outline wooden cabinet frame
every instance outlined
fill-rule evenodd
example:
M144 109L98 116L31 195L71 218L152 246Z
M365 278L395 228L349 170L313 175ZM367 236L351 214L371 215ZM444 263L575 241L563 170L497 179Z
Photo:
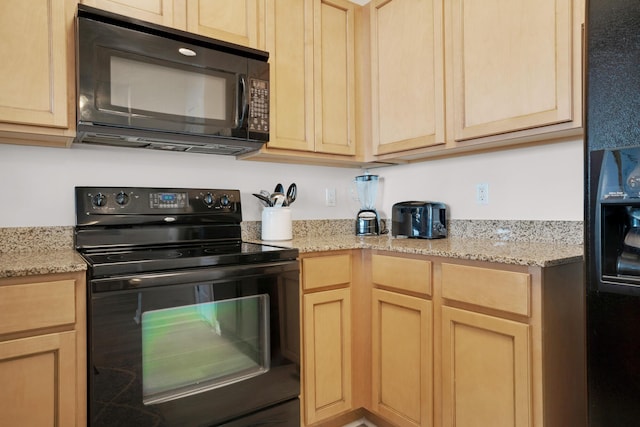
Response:
M303 341L305 366L304 364L304 385L305 405L304 410L307 423L312 423L352 409L351 400L351 304L349 288L343 288L316 292L303 296L304 329Z
M582 135L583 83L583 30L585 10L584 0L559 0L542 5L530 0L515 0L506 5L498 2L436 1L433 6L435 36L433 49L434 75L418 54L412 63L401 65L397 75L402 76L402 68L409 68L408 75L415 69L429 69L424 78L430 81L435 74L435 84L432 92L421 91L427 99L435 98L435 108L415 107L429 116L420 124L436 122L431 126L415 132L415 139L403 136L411 127L401 125L396 138L385 136L380 127L380 105L392 105L401 110L403 97L385 96L380 87L398 85L396 76L380 83L379 34L378 12L401 0L374 0L369 5L367 19L370 23L371 41L371 119L373 153L368 160L395 162L411 162L431 158L503 147L570 139ZM418 90L422 82L416 77L409 79ZM394 26L393 15L384 25ZM420 2L421 7L426 7L427 2ZM545 40L535 39L536 35Z
M483 421L495 426L528 427L532 425L531 364L530 325L445 306L442 309L442 362L441 367L443 375L442 390L443 419L442 427L450 427ZM490 388L483 387L482 383L495 385Z
M86 284L85 271L74 273L61 273L0 279L0 291L5 307L0 313L0 322L3 326L0 336L0 374L7 393L15 393L16 389L6 384L20 384L28 393L11 395L9 399L0 399L0 425L5 419L1 417L6 414L15 418L8 425L12 425L19 420L27 425L47 425L83 427L87 425L87 359L86 326ZM1 405L12 405L6 409Z
M351 286L353 279L353 265L360 265L353 255L360 251L337 251L332 252L303 255L300 260L301 296L302 369L301 412L302 425L311 425L350 412L353 408L353 392L354 384L352 372L352 337L353 339Z
M372 332L372 395L371 410L388 419L398 426L417 427L429 427L433 425L433 325L432 302L425 299L379 289L372 289L372 303L373 303L371 324Z
M3 60L8 64L0 74L0 106L0 142L29 145L41 145L59 147L69 147L75 134L75 45L74 18L76 2L72 0L42 0L26 2L14 1L3 6L4 20L0 18L4 31L17 36L2 41Z
M327 261L338 261L345 252L352 254L354 260L350 286L351 310L351 410L346 406L332 415L326 413L313 419L313 427L336 427L365 416L381 427L416 426L454 427L468 424L470 416L474 421L492 419L492 425L503 427L584 427L586 420L585 309L582 262L544 267L502 264L364 249L303 255L303 261L309 257L325 256ZM404 389L390 397L384 386L395 387L394 380L388 380L395 356L408 366L418 353L424 354L420 368L410 368L421 381L412 380L421 389L411 391L426 397L418 417L414 396L403 398ZM317 271L322 286L311 291L315 303L335 304L345 299L344 272L323 265ZM421 338L406 348L407 354L379 351L385 340L393 342L394 350L401 347L404 335ZM500 394L505 393L496 406L486 403ZM398 377L406 375L407 366L399 366ZM419 322L425 330L415 327Z

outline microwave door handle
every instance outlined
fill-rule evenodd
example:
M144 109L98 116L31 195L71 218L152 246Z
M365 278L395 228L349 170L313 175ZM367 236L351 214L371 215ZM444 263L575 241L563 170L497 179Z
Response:
M246 119L246 115L249 107L249 104L246 97L246 75L239 75L238 104L235 127L238 128L242 127Z

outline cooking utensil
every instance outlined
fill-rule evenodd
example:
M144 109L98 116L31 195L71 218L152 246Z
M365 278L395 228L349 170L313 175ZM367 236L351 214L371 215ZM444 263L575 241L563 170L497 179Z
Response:
M271 200L263 195L262 194L252 193L253 195L254 196L263 202L265 206L269 207L273 206Z
M286 195L286 203L287 205L291 205L296 199L297 195L297 186L294 182L288 187Z
M280 192L273 192L270 199L272 208L273 207L281 207L285 204L286 198L284 194Z
M280 183L279 183L275 186L274 193L279 193L284 194L284 188L282 184Z
M269 191L262 189L264 190L260 190L260 194L267 198L270 198L271 194Z

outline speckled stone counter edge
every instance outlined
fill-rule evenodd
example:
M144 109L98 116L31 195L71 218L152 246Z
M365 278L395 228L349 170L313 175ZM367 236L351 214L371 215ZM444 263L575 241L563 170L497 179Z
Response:
M583 221L495 220L453 220L448 222L448 235L452 237L515 242L552 243L558 244L581 245L583 241ZM351 219L345 220L305 220L293 221L293 238L310 237L321 237L335 235L355 235L355 221ZM261 222L256 221L252 222L243 222L242 233L243 240L251 241L260 240L261 230Z
M415 239L397 239L387 235L376 237L356 237L354 220L307 220L293 222L293 241L283 242L273 242L281 246L295 246L303 253L342 249L368 248L455 258L524 265L546 266L582 260L582 222L548 221L453 221L449 224L450 238L433 240ZM73 246L73 227L25 227L21 228L0 228L0 278L38 274L79 271L86 269L86 265ZM246 241L260 241L260 222L245 222L242 226L242 238Z
M448 223L449 236L488 240L519 242L529 242L579 245L583 243L583 221L549 221L489 220L453 220ZM73 249L73 227L56 226L54 227L24 227L0 228L0 253L40 252ZM321 237L339 235L349 236L355 234L355 222L351 219L340 219L336 220L293 220L293 238L308 237ZM261 221L247 221L242 223L242 239L249 241L260 240L261 230Z
M73 233L74 227L54 226L56 227L28 227L0 228L0 254L4 253L45 252L63 250L70 250L74 248Z

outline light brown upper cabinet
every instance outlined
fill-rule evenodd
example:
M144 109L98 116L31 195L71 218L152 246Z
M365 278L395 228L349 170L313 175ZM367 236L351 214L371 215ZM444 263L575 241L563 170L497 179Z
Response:
M442 1L430 0L375 0L370 3L371 42L371 85L372 137L374 154L384 154L445 143L444 126L444 89L442 36L443 18Z
M581 127L581 108L580 86L574 86L574 81L580 83L581 60L579 55L581 48L580 26L583 20L573 21L574 8L583 7L581 1L564 0L550 1L515 0L507 2L499 0L476 1L460 0L446 3L449 55L447 64L450 68L454 129L454 139L458 141L565 123L564 128ZM533 132L548 132L542 129Z
M158 24L241 45L260 49L264 49L264 39L261 26L264 0L80 0L81 3L115 13L153 23Z
M355 35L355 12L357 5L345 0L266 0L266 49L270 54L271 73L270 114L271 118L270 141L258 154L258 158L276 157L304 161L305 156L317 156L335 160L356 154L355 122L355 61L354 57Z
M0 55L2 62L0 69L0 142L57 146L69 146L75 134L74 69L74 26L75 0L37 0L25 2L20 0L3 0L0 10Z
M376 160L404 159L414 160L431 156L574 136L582 133L582 27L584 20L584 0L562 0L550 1L516 0L506 2L498 0L478 1L464 0L444 1L398 0L374 0L369 5L371 49L371 119L373 155Z
M261 32L261 22L260 15L263 11L264 0L186 0L186 29L190 32L258 49L264 49L264 38Z
M80 3L107 11L152 23L185 30L184 13L179 11L180 4L181 0L81 0L78 2Z

